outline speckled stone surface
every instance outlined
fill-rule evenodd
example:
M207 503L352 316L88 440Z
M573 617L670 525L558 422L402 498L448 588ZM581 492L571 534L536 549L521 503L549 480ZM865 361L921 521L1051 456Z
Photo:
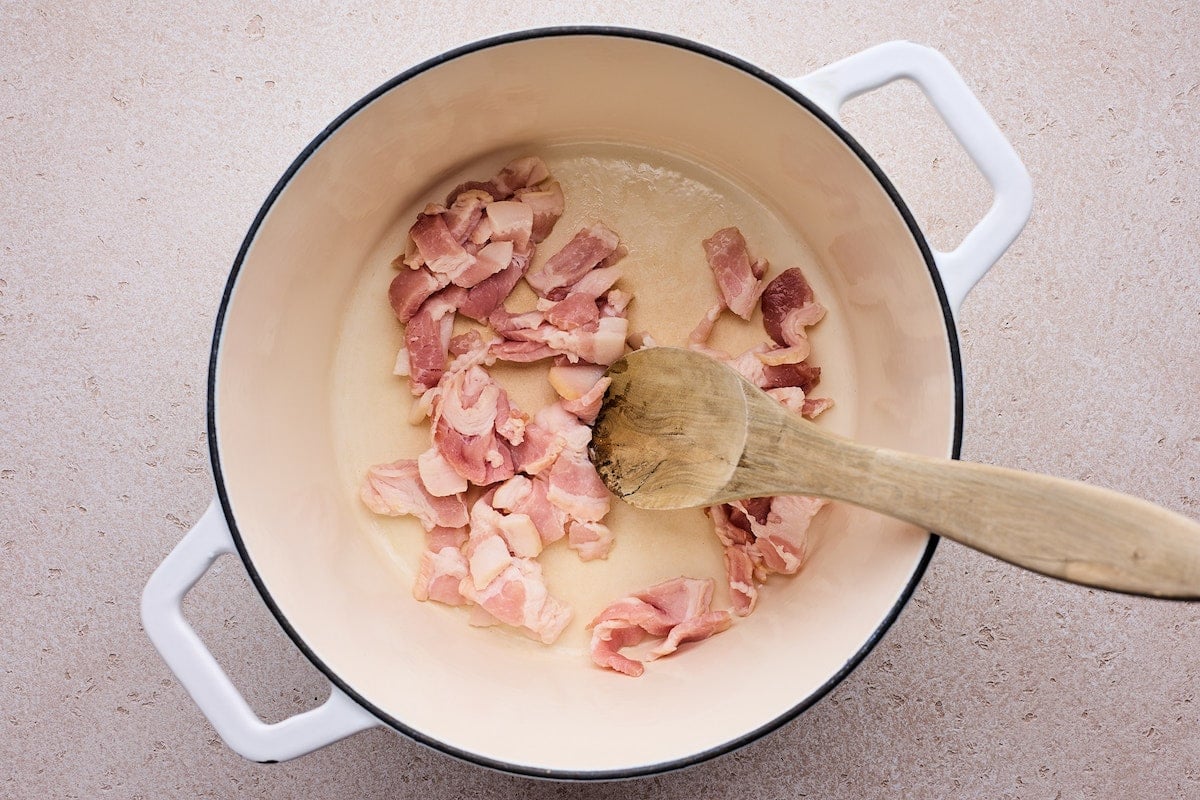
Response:
M963 457L1095 481L1200 517L1200 205L1200 8L1190 2L834 2L630 3L455 4L428 3L4 3L0 16L0 798L330 797L977 797L981 798L1200 797L1200 608L1111 595L1050 582L944 542L907 611L856 672L799 720L740 752L680 773L632 783L587 786L528 782L465 765L381 729L361 734L288 764L247 763L224 746L151 647L140 628L136 603L148 575L204 509L212 493L204 436L205 372L213 317L232 258L260 203L293 156L340 110L391 75L446 48L507 30L548 24L607 22L675 32L736 53L790 77L882 41L905 37L940 49L956 64L1028 164L1037 192L1033 219L1015 246L968 298L960 318L968 393ZM986 187L913 87L892 87L851 103L844 119L893 177L936 245L951 247L987 207ZM270 721L316 704L327 686L270 619L237 561L225 558L188 598L189 616L255 708Z

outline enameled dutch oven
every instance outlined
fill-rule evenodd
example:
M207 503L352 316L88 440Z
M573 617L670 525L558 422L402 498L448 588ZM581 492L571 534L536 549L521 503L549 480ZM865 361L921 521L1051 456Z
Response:
M233 266L217 319L210 370L208 427L217 500L149 580L142 603L145 631L224 740L245 757L260 761L289 759L371 726L386 726L446 753L507 772L560 779L610 779L660 773L726 753L771 731L812 705L855 667L896 618L933 554L936 536L855 508L833 506L814 526L811 560L797 577L770 581L755 612L718 637L654 664L637 680L591 666L583 625L606 601L678 574L723 578L719 547L698 510L655 515L620 506L611 519L618 542L609 560L583 564L564 548L543 557L550 589L576 607L576 622L551 648L508 632L466 626L461 610L414 601L410 591L422 537L413 520L373 518L357 500L357 486L368 464L414 456L429 445L425 429L406 423L412 398L390 370L401 335L386 301L390 265L418 208L465 178L486 179L510 157L541 154L566 191L568 211L539 253L551 253L582 225L604 220L629 246L625 283L635 294L630 329L647 329L663 344L681 340L715 297L699 240L734 223L775 271L800 264L830 312L813 334L814 360L824 368L821 391L836 401L823 424L864 442L931 455L957 457L962 419L962 385L954 315L966 293L1015 239L1031 213L1031 183L1017 156L952 67L935 51L906 42L884 44L790 82L698 43L639 30L565 27L506 35L460 48L410 69L359 101L318 135L284 174L255 219ZM836 120L844 100L897 79L915 80L991 184L996 195L988 213L952 253L933 252L886 176ZM334 685L325 705L273 725L258 720L181 615L181 599L215 558L236 551L270 609L293 640ZM516 372L505 378L522 408L535 411L544 378ZM761 327L731 322L719 343L731 349L762 339Z

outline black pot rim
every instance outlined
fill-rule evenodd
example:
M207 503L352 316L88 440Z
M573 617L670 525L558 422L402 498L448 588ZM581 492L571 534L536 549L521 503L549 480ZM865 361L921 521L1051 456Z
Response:
M594 781L619 780L655 775L693 766L741 748L792 721L840 683L878 643L906 605L929 564L940 538L931 534L923 554L906 587L884 619L863 644L826 683L806 699L760 727L713 748L683 758L631 768L590 771L542 769L492 759L448 745L414 729L380 709L348 685L306 645L280 609L251 561L231 509L220 461L215 412L215 393L219 344L231 294L248 251L264 219L283 190L316 149L345 122L376 99L414 77L453 59L491 47L540 38L571 36L605 36L638 39L680 48L724 63L769 84L815 115L859 157L889 196L910 231L924 259L944 317L952 365L955 399L952 457L958 459L961 447L963 408L963 375L955 320L928 243L906 204L877 163L840 124L793 87L774 75L735 56L688 39L643 29L583 25L530 29L483 39L440 54L396 75L360 99L330 123L299 153L267 196L241 244L225 287L216 319L210 354L207 411L208 443L217 494L234 542L250 577L274 617L296 646L335 686L389 726L421 744L464 761L509 774L562 781Z

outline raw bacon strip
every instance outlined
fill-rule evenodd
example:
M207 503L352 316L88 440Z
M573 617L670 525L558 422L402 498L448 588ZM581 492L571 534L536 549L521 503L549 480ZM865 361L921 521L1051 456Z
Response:
M528 283L540 296L558 299L554 294L574 284L616 251L620 241L615 233L600 223L580 231L557 253L548 259L541 270L526 276Z
M701 641L729 628L733 622L729 611L719 610L686 619L671 629L664 642L651 650L647 660L654 660L674 653L682 643Z
M502 623L528 631L534 637L547 644L553 643L569 623L571 616L571 609L549 594L543 579L540 565L532 559L513 559L506 569L481 590L477 589L469 578L461 582L460 590L465 598L477 604Z
M732 621L727 611L710 612L714 584L711 579L699 580L681 577L657 585L607 606L588 626L593 630L590 651L595 664L635 677L640 676L645 669L642 663L620 653L620 649L640 643L646 636L665 637L664 641L651 651L650 660L673 653L684 642L701 640L728 628Z
M747 321L753 312L762 287L753 272L743 236L736 227L729 227L718 231L703 242L707 260L716 281L718 289L726 307Z
M460 593L459 588L463 579L467 577L468 571L467 561L461 552L455 547L446 546L436 551L427 550L422 553L416 581L413 588L414 598L421 602L431 600L453 606L463 605L468 602Z
M530 207L533 213L532 242L541 243L550 233L565 209L565 200L560 184L554 181L539 189L522 189L515 191L516 199Z
M421 482L416 459L406 459L387 464L376 465L369 469L360 494L365 505L377 514L392 516L412 515L417 517L426 530L431 532L435 527L458 528L466 525L468 521L467 507L460 496L437 497L429 493Z

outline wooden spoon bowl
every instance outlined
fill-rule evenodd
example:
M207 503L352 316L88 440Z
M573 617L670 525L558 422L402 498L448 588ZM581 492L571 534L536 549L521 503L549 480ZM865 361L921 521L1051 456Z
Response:
M1076 481L993 466L921 456L859 444L833 434L789 410L725 365L694 351L661 347L632 352L609 368L610 383L593 432L592 459L608 488L634 506L649 509L673 509L713 505L747 497L802 494L844 501L907 521L1019 566L1071 582L1137 594L1182 599L1200 598L1200 524L1144 500Z

